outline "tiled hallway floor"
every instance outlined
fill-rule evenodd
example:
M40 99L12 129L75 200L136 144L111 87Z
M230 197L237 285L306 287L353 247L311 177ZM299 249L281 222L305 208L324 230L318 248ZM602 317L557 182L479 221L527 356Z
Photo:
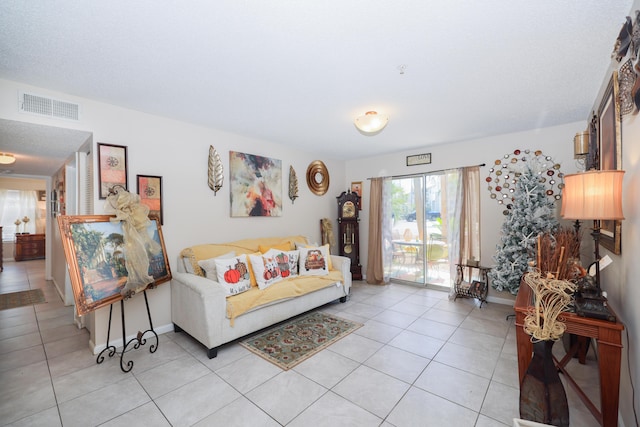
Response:
M450 301L444 292L400 285L379 287L356 282L349 302L330 304L319 309L364 323L363 327L289 371L283 371L234 343L221 348L216 359L207 359L204 347L183 333L161 334L158 351L152 354L144 347L130 354L135 364L131 373L121 373L117 357L98 365L88 347L89 333L73 325L73 308L64 306L52 283L44 280L44 261L6 262L0 277L0 293L42 288L49 303L0 311L0 425L25 426L276 426L501 426L510 426L517 415L519 398L514 324L504 317L513 311L510 306L489 303L480 310L471 300ZM570 388L566 387L573 426L589 427L598 425ZM590 353L587 365L571 364L581 382L595 384L590 391L597 395L596 363Z

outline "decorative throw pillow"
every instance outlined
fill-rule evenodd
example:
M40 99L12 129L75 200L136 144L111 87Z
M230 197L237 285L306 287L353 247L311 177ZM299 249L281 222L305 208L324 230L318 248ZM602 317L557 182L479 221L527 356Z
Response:
M262 254L267 253L270 249L274 249L283 251L287 251L291 250L292 246L290 241L287 241L280 244L275 245L271 246L267 246L259 245L259 250Z
M326 249L326 252L328 256L326 258L327 260L328 270L333 270L333 267L331 258L329 254L330 254L330 248L329 244L326 244L322 246L321 247ZM313 248L320 247L320 246L316 244L300 244L296 243L296 249L307 248ZM302 259L302 255L301 254L300 259ZM301 263L301 267L302 269L302 265Z
M265 289L271 285L281 280L282 280L281 272L278 263L274 257L268 254L261 255L249 255L251 264L259 289Z
M226 288L228 296L237 294L251 289L249 269L246 255L242 254L228 259L215 259L218 282Z
M282 279L296 277L299 275L299 265L298 263L300 254L298 250L288 251L282 251L280 250L272 249L265 254L274 257L277 262L281 272Z
M227 259L235 257L235 252L231 250L231 252L221 255L217 257L204 260L197 261L197 263L204 272L205 273L205 277L213 281L217 281L217 273L215 259Z
M328 262L329 254L328 245L318 247L308 247L299 249L300 254L299 263L300 271L300 275L327 275L329 272L329 267Z
M311 243L302 243L296 242L295 244L296 250L298 250L302 248L313 247L317 247L320 246L316 243L315 242Z
M252 287L258 287L258 285L252 265L250 259L250 255L255 255L260 256L263 254L260 252L256 252L252 254L247 254L247 263L249 268L250 280Z

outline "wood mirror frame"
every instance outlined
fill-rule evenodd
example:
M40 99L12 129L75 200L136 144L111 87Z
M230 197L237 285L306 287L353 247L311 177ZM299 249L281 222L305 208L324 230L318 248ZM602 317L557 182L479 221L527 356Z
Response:
M307 169L306 178L308 186L312 193L319 195L324 195L328 191L330 179L328 171L325 164L319 160L311 162Z

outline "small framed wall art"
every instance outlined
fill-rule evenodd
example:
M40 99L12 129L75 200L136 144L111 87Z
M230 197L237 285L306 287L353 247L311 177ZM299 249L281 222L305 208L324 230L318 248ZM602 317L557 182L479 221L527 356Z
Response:
M410 155L406 157L406 166L422 165L427 164L431 164L431 153L426 153L422 154Z
M362 183L361 181L359 182L352 182L351 185L351 192L357 194L360 198L358 202L358 209L362 211Z
M164 225L163 220L162 188L162 176L137 175L137 192L140 197L141 203L149 207L149 216L155 216L159 218L161 225Z
M117 185L121 186L126 190L128 187L127 155L127 147L123 146L101 143L97 143L98 151L99 199L106 199L109 194L110 189Z

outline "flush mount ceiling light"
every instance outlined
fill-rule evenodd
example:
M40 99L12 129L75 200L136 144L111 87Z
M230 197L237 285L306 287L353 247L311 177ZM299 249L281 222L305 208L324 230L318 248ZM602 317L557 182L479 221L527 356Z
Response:
M367 135L373 135L378 133L384 129L388 122L389 118L386 114L379 114L375 111L369 111L362 115L356 118L354 123L358 130Z
M4 164L7 165L15 163L16 160L14 155L13 154L5 153L0 153L0 164Z

